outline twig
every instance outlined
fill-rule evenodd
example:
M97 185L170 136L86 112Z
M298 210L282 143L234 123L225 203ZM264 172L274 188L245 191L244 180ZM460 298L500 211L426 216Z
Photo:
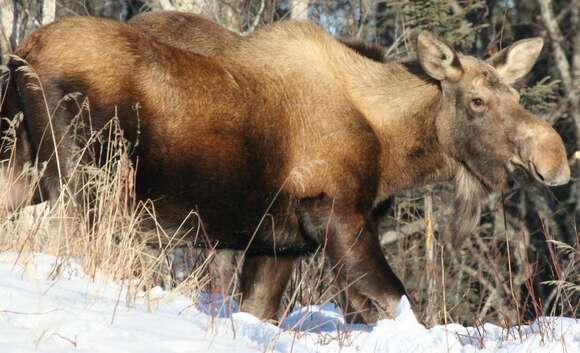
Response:
M398 230L392 230L384 232L380 236L380 240L381 246L385 246L398 241L401 237L408 236L425 231L426 220L421 218L415 221L409 223L402 226ZM438 230L439 226L436 222L433 222L431 226L433 227L433 231ZM433 219L437 219L441 214L441 212L433 212Z
M54 309L44 312L23 312L8 310L0 310L0 313L14 314L21 315L46 315L51 313L61 311L65 311L61 309Z

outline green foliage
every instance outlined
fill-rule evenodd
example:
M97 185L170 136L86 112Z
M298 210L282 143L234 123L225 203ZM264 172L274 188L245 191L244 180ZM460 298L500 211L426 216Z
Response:
M548 75L534 84L521 90L521 103L529 110L538 114L544 114L556 108L559 96L558 91L560 80L552 80Z
M478 32L487 25L479 24L475 25L466 19L468 15L485 7L485 2L480 0L465 2L455 10L451 1L447 0L413 0L403 6L403 11L408 27L418 30L427 30L440 36L456 46L465 48L473 43Z

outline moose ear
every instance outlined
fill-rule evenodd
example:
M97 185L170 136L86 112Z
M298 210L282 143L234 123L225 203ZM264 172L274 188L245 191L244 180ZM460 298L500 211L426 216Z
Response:
M429 32L423 31L417 36L417 49L418 61L425 72L432 77L438 80L446 80L455 81L459 80L463 72L456 52L446 43Z
M502 50L487 60L488 63L495 67L500 77L506 82L511 84L526 75L531 70L537 59L543 47L543 39L540 37L521 40Z

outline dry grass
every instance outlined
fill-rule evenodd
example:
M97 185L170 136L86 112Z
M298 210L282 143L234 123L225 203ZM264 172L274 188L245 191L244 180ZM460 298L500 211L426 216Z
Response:
M175 281L170 271L174 250L176 234L169 234L155 222L152 204L138 202L135 198L134 186L135 172L129 157L129 146L121 136L117 119L113 119L104 129L91 134L85 148L79 149L76 161L89 154L90 142L106 137L108 155L104 164L100 165L93 161L78 164L69 180L76 183L74 188L65 186L59 198L50 204L44 203L15 210L6 206L4 201L0 210L0 252L17 252L21 262L26 262L33 254L41 252L53 255L65 261L72 258L81 260L85 272L92 277L102 273L112 280L127 284L129 291L129 299L135 299L137 293L160 284L193 295L206 287L209 280L206 271L210 259L199 255L194 269L175 286ZM19 178L27 180L29 185L26 191L25 204L30 202L39 179L38 169L27 167ZM6 200L17 187L13 185L5 185L0 191L0 200ZM14 148L14 137L9 135L4 141L2 147L9 150ZM13 158L4 162L3 173L12 173ZM13 181L17 178L3 178ZM152 247L153 242L159 246Z
M580 238L576 232L575 246L559 244L559 249L551 244L549 228L534 232L530 231L525 222L515 214L506 211L511 200L505 200L498 196L492 196L487 200L483 217L477 233L463 239L454 239L446 226L452 216L446 206L452 195L444 188L438 188L434 193L435 222L437 226L433 257L429 257L428 243L422 231L401 237L398 242L386 244L385 252L395 270L400 276L419 305L421 315L425 322L440 323L446 320L472 325L478 322L492 322L506 326L528 321L543 315L558 315L575 316L578 311L580 293L574 283L578 283L580 272L578 265L578 253ZM400 228L406 224L418 221L424 222L423 190L400 196L394 216L386 221L388 228ZM544 244L547 238L551 254L544 254L539 244ZM430 275L425 269L434 265L436 275ZM560 278L559 282L541 281L546 277ZM547 264L539 263L538 258L550 258ZM546 292L551 293L549 298L544 298Z

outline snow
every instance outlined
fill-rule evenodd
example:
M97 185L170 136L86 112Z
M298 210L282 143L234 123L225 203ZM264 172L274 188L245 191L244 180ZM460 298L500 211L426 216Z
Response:
M530 325L507 329L488 324L478 327L465 327L456 324L442 325L428 329L418 323L406 298L401 301L395 319L381 321L374 325L347 325L338 309L330 304L303 307L289 314L279 327L261 321L249 314L238 312L235 303L222 301L202 292L195 303L189 298L156 288L147 295L141 294L135 302L129 302L127 292L123 285L106 280L103 276L88 277L74 260L64 261L47 255L37 254L24 266L19 264L18 255L13 253L0 254L0 353L56 352L113 352L117 353L200 352L226 353L241 352L344 352L435 353L439 352L466 353L480 352L525 353L533 352L568 353L580 352L580 321L568 318L540 318ZM57 265L60 271L54 271Z

